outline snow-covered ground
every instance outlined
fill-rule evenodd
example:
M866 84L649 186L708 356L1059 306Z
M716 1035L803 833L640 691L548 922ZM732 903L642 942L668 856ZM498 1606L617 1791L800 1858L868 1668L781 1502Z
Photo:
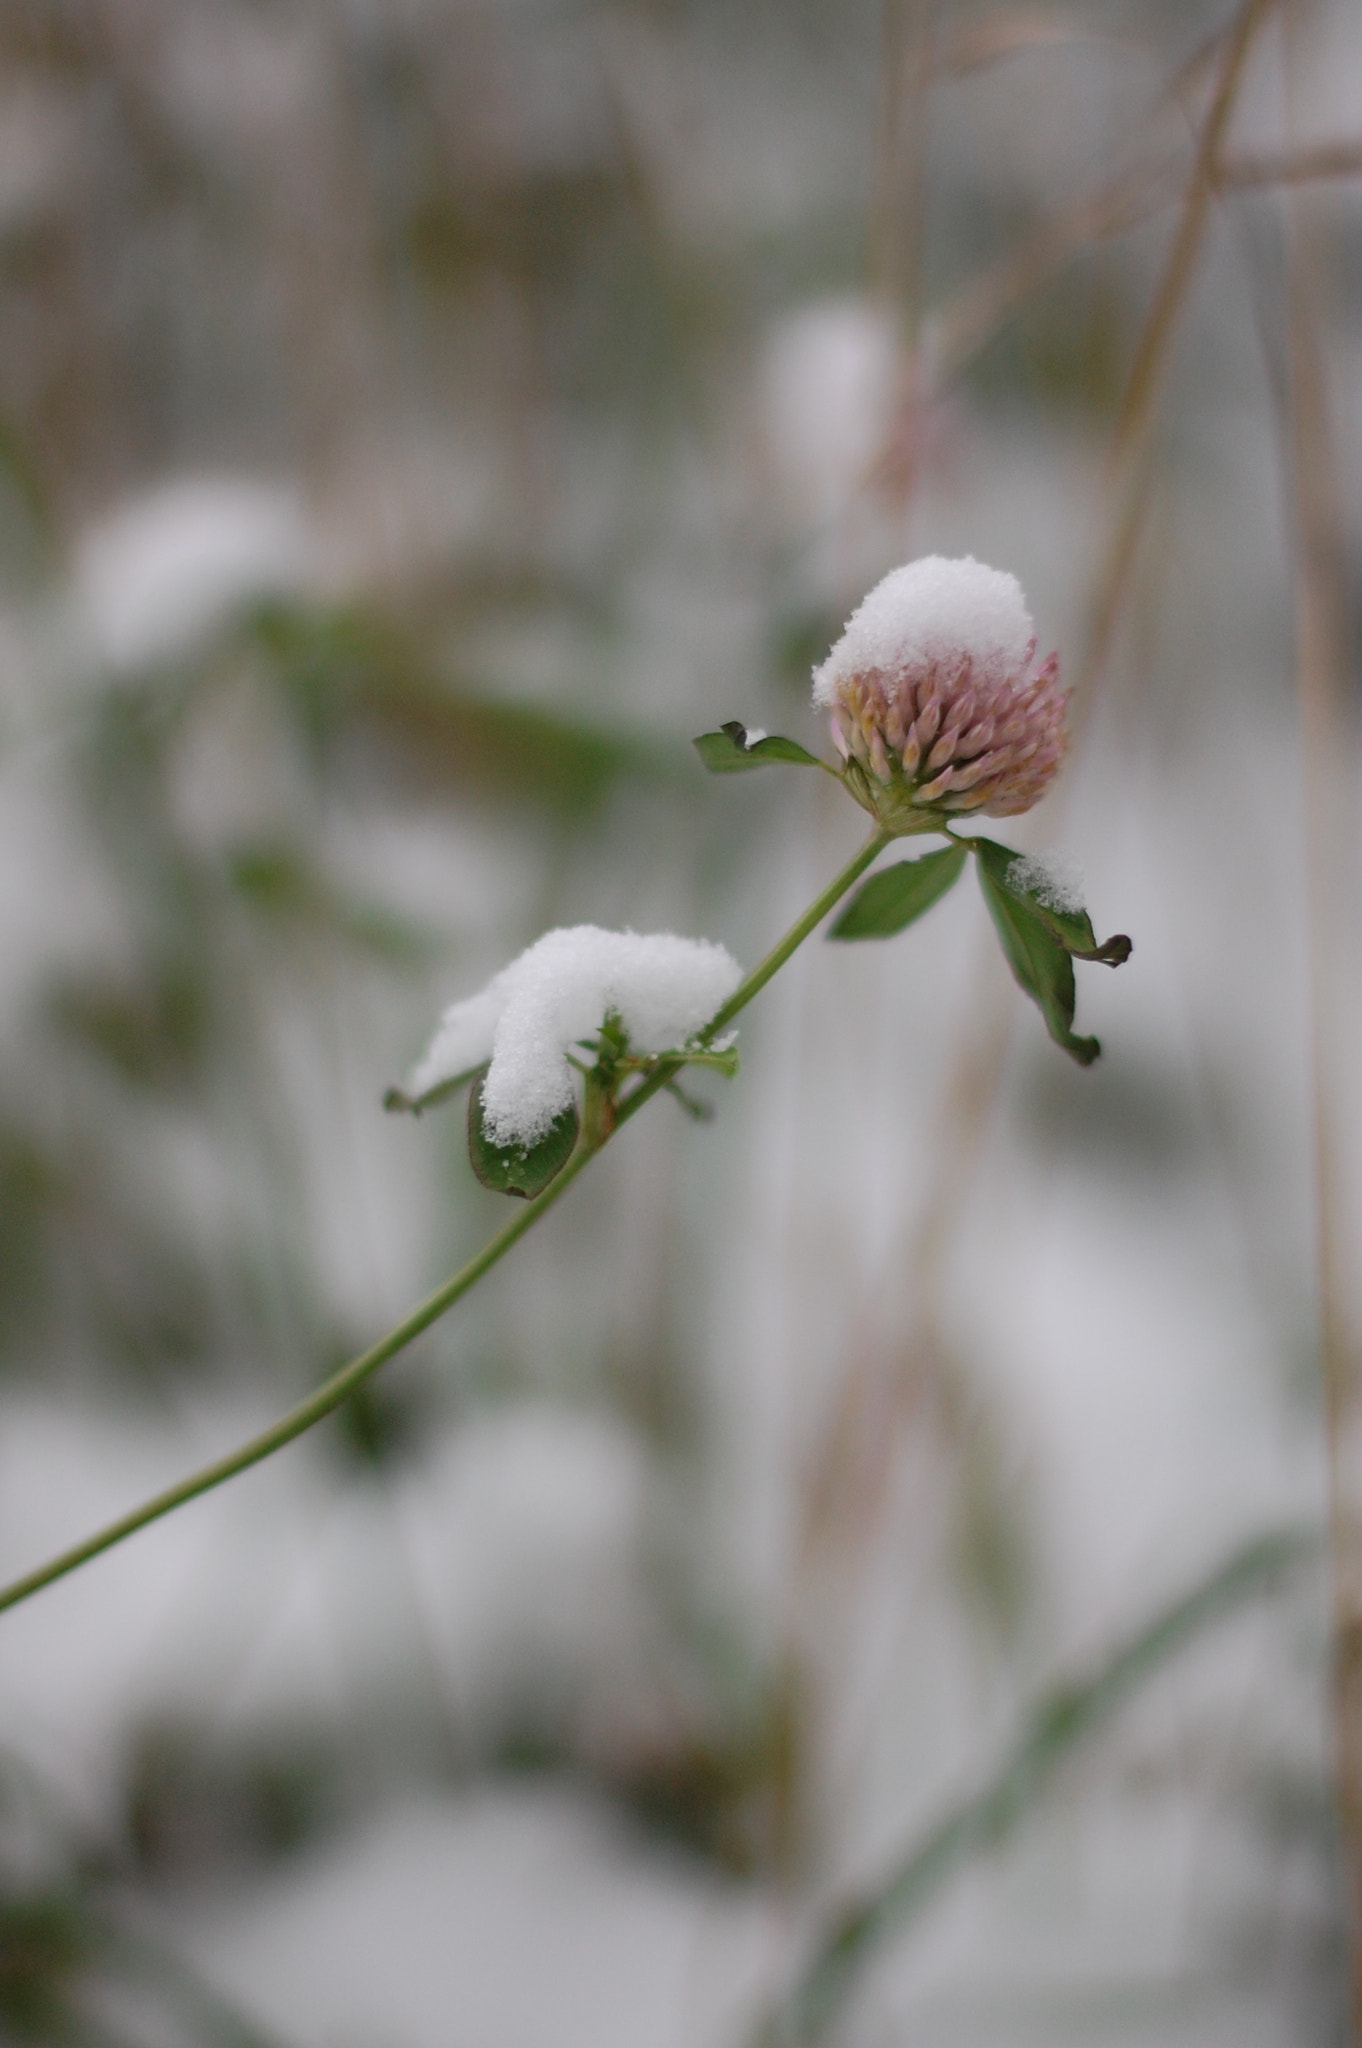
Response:
M1325 1526L1326 1460L1317 1335L1307 812L1293 657L1269 216L1217 211L1154 431L1154 488L1121 629L1053 794L997 836L1080 870L1098 934L1131 933L1127 965L1078 964L1078 1025L1105 1048L1091 1071L1068 1063L1007 973L972 876L895 941L805 947L742 1018L737 1078L697 1077L714 1121L651 1105L503 1266L379 1381L374 1402L0 1619L0 1738L17 1790L0 1812L0 1891L67 1883L295 2048L739 2048L835 1909L992 1776L1045 1688L1083 1674L1252 1538ZM971 555L1017 575L1040 639L1076 675L1104 536L1103 453L1114 401L1053 388L1122 371L1167 240L1167 216L1138 228L1106 276L1118 368L1043 321L977 377L933 393L904 373L885 299L803 249L803 224L864 218L878 29L802 9L802 28L553 6L358 11L346 46L396 126L338 142L343 66L306 9L170 8L147 77L158 116L284 208L268 260L280 289L213 337L185 292L175 371L214 427L63 501L50 553L2 595L0 1219L9 1231L0 1410L0 1576L19 1572L250 1433L410 1308L509 1213L467 1170L461 1099L410 1122L381 1112L451 1001L497 991L447 1058L484 1057L518 984L560 1109L584 994L619 1009L657 994L658 932L704 935L643 1041L684 1038L852 854L866 821L827 777L781 767L705 780L689 738L735 717L834 755L811 675L862 594L898 561ZM1018 2048L1028 2041L1323 2048L1342 2039L1324 1563L1311 1560L1209 1625L1061 1765L1005 1843L970 1856L873 1963L838 2024L853 2048ZM1117 135L1136 137L1164 64L1028 14L1005 65L942 83L927 231L932 306L981 270L1019 205L1059 205ZM621 151L648 243L568 306L553 240L580 222ZM253 364L283 305L314 312L287 329L300 445L273 447L274 385L240 432L203 363ZM1313 140L1349 133L1347 8L1325 9L1300 62ZM88 147L36 97L16 126L59 207ZM185 2043L143 1987L108 1980L87 1995L130 2040ZM358 220L400 268L420 246L469 273L405 282L380 318ZM1332 938L1333 1030L1353 1044L1359 985L1356 919ZM430 149L468 213L391 216ZM430 58L431 130L392 112L397 50ZM1236 146L1277 147L1281 99L1264 56ZM551 927L575 934L573 1003L524 970ZM1362 1153L1357 1090L1329 1101L1346 1203ZM498 233L550 281L525 315L515 268L477 269ZM1356 250L1358 188L1337 184L1328 231ZM1357 449L1359 380L1339 375L1336 434ZM629 341L605 374L591 356L607 304ZM1332 308L1335 367L1356 368L1355 310ZM1346 460L1341 543L1354 559L1362 512ZM1336 848L1346 899L1362 848Z

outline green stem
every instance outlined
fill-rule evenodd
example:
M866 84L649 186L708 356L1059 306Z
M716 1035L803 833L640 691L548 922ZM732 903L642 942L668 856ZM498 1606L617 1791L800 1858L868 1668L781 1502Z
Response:
M866 843L759 964L746 977L700 1035L701 1041L708 1041L721 1032L754 998L896 835L877 829Z
M713 1039L747 1006L896 835L878 829L743 982L698 1035L701 1044ZM617 1106L615 1129L628 1120L646 1101L669 1085L689 1062L682 1057L660 1063L633 1093Z
M580 1147L548 1187L521 1207L472 1259L373 1346L341 1368L278 1421L231 1452L170 1487L0 1591L0 1612L16 1605L173 1510L225 1482L284 1447L336 1409L382 1365L412 1342L442 1315L525 1234L579 1174L592 1155L592 1148Z
M610 1136L610 1128L584 1127L582 1140L564 1168L539 1195L525 1202L479 1253L366 1352L345 1365L266 1430L0 1590L0 1612L11 1608L169 1513L255 1465L292 1442L344 1402L373 1373L425 1331L493 1267L563 1193ZM710 1040L752 1000L886 845L892 835L877 831L733 994L700 1036ZM674 1080L685 1060L662 1062L618 1108L612 1128L622 1125L650 1098Z

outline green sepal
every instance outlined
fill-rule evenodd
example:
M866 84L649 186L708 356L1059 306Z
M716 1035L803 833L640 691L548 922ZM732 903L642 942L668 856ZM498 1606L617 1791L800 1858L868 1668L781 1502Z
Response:
M848 940L891 937L920 917L956 883L964 867L966 855L964 847L953 845L914 859L901 861L872 875L856 893L828 933L829 938Z
M390 1112L404 1112L417 1115L442 1103L461 1090L485 1070L483 1065L465 1071L442 1081L418 1096L410 1096L395 1086L388 1089L383 1098L383 1108Z
M470 1162L477 1179L485 1186L497 1192L528 1198L541 1193L568 1163L577 1143L580 1118L575 1102L562 1111L543 1137L530 1146L500 1146L489 1137L484 1124L482 1094L487 1068L479 1069L469 1096L467 1127Z
M777 763L783 763L818 767L824 765L814 755L794 741L778 735L766 736L749 745L746 727L739 721L728 721L720 730L699 735L693 742L706 768L715 773L741 772Z
M1007 887L1006 870L1018 857L1015 852L990 841L972 840L981 888L1015 979L1039 1006L1052 1038L1080 1064L1089 1066L1100 1054L1099 1040L1073 1033L1076 996L1073 966L1069 951L1051 925L1034 900Z

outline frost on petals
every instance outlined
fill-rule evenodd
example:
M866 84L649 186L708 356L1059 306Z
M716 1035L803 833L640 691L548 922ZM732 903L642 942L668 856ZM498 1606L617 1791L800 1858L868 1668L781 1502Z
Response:
M658 1052L680 1047L707 1023L741 981L741 969L721 945L667 934L642 935L586 925L549 931L477 994L450 1007L425 1055L412 1072L407 1088L414 1099L490 1061L482 1093L483 1121L496 1144L527 1147L539 1141L574 1098L574 1072L567 1056L580 1040L595 1038L608 1012L618 1016L635 1051Z
M942 817L975 811L1001 817L1025 811L1043 794L1065 751L1065 700L1055 655L1036 668L1034 627L1017 578L973 560L931 556L894 570L866 597L814 677L814 702L831 711L833 738L846 764L846 781L859 802L894 832L939 828Z

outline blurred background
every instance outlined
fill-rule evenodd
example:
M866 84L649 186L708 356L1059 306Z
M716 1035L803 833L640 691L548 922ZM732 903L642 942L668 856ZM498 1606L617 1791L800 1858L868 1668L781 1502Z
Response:
M854 2048L1160 2043L1318 2048L1351 2040L1324 1549L1284 1565L1277 1532L1322 1536L1329 1497L1329 1332L1348 1331L1357 1104L1355 633L1362 611L1362 30L1356 7L1158 0L4 0L0 27L0 1575L8 1579L272 1418L466 1258L506 1213L468 1172L459 1104L414 1123L381 1112L439 1014L550 925L586 921L712 936L750 965L859 843L861 814L822 776L705 777L690 737L735 716L821 747L808 673L871 582L919 552L968 553L1015 572L1075 688L1076 745L1054 796L1004 838L1077 856L1098 930L1135 936L1127 969L1080 968L1079 1020L1106 1048L1090 1073L1067 1063L1009 980L970 881L899 942L805 949L743 1021L741 1078L700 1080L718 1115L700 1126L661 1101L459 1310L302 1444L0 1620L0 2039L102 2048L740 2048L814 1966L808 2028ZM848 1898L885 1904L831 1992L819 1945Z

